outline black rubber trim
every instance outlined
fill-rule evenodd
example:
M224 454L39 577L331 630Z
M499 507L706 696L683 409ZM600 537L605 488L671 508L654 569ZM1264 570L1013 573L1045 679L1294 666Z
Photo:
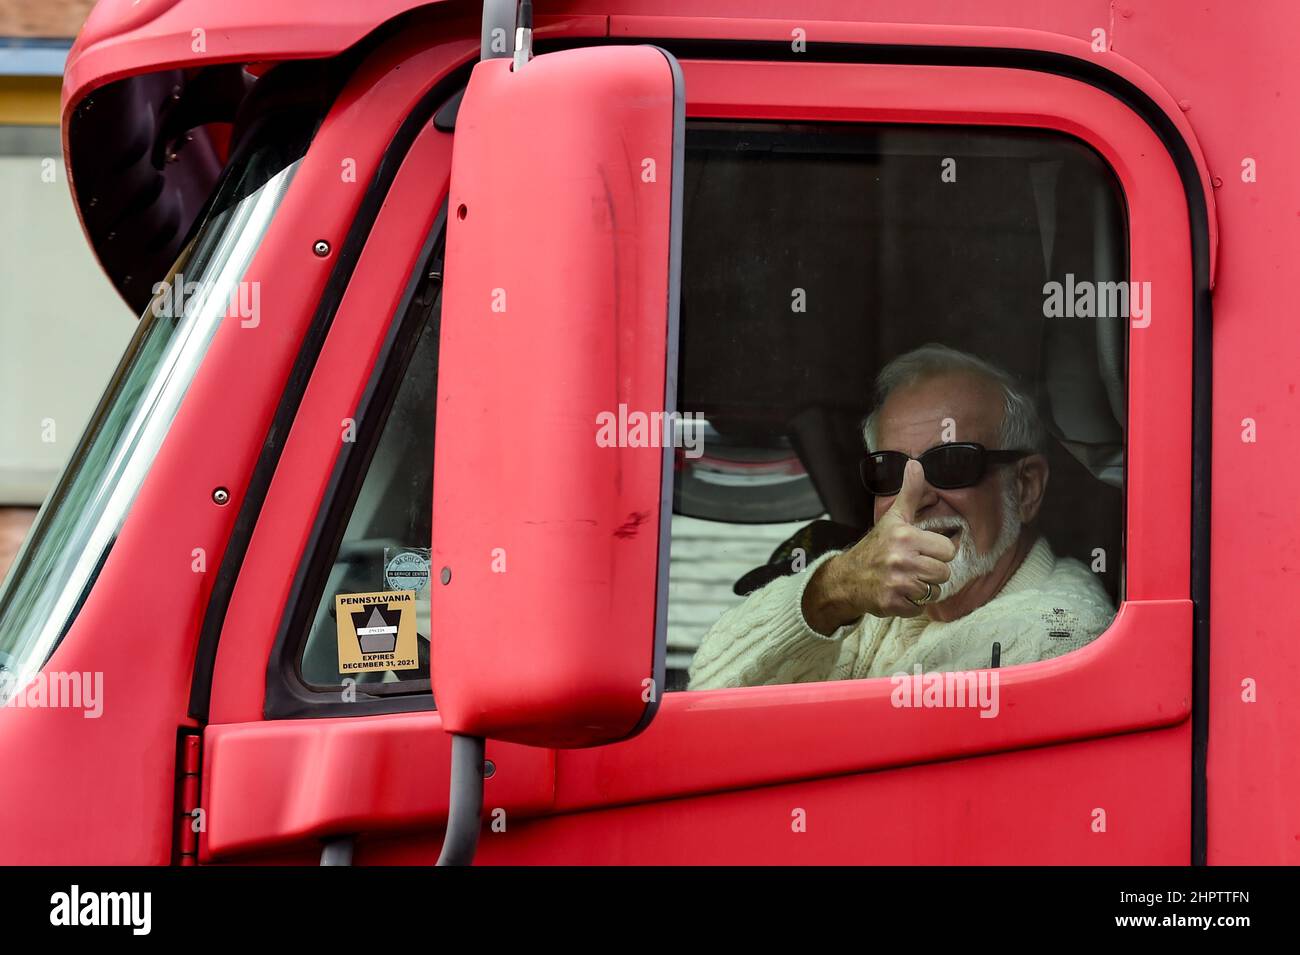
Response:
M1180 176L1188 206L1193 262L1193 328L1191 596L1194 606L1192 715L1191 864L1207 864L1207 758L1209 731L1210 599L1211 540L1210 523L1213 338L1208 213L1202 183L1192 151L1171 119L1149 95L1128 80L1092 62L1056 52L1008 48L857 44L808 42L806 52L795 53L787 41L739 41L633 37L607 37L603 44L655 44L683 60L707 59L788 62L830 62L876 64L977 66L1018 69L1055 75L1084 82L1114 97L1143 119L1165 146ZM570 42L537 45L550 49L594 44Z
M434 118L434 127L440 131L447 132L454 132L459 109L464 96L465 90L461 89L450 98L445 105L439 109Z
M392 317L373 371L356 409L357 440L341 445L293 583L268 661L264 713L265 719L314 718L434 710L429 680L403 681L397 684L354 684L356 699L347 703L341 698L342 683L320 688L308 684L301 673L301 652L325 586L326 580L420 334L441 292L441 266L437 264L445 235L447 206L444 201Z
M443 77L421 100L402 123L380 160L344 241L338 247L333 268L284 389L247 489L219 567L200 631L192 680L188 715L205 723L208 719L217 648L234 587L286 439L336 311L396 173L421 128L429 122L435 110L454 92L464 86L472 64L466 64Z

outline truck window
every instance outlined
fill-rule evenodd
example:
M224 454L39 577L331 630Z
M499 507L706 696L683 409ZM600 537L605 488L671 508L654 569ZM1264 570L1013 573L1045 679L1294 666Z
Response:
M416 297L409 308L420 313L413 347L352 508L302 649L300 668L304 683L316 688L342 686L346 677L370 693L427 691L429 687L429 551L431 539L432 481L440 297L435 295L430 302ZM340 670L336 597L407 590L415 593L417 666L407 669L377 670L346 674Z
M703 418L702 442L683 441L677 451L669 586L668 689L713 688L872 676L1026 662L1081 647L1107 626L1122 595L1122 495L1128 308L1126 209L1113 172L1089 146L1060 133L987 127L696 123L688 127L678 408ZM915 575L914 591L866 594L874 552L863 539L875 525L901 523L876 503L890 503L907 457L922 458L926 478L917 507L900 521L928 534L925 573L969 582L953 596ZM846 586L855 599L818 620L829 632L812 629L804 593L843 602ZM839 591L810 584L817 570L861 542L853 561L840 560ZM962 611L925 628L935 608L911 610L913 599ZM992 451L1019 452L1012 460L987 456Z
M1122 494L1128 309L1119 315L1115 287L1127 272L1124 202L1111 170L1088 146L1063 134L982 127L812 125L697 121L688 125L678 409L699 416L698 436L682 435L676 460L668 606L668 690L743 684L730 669L705 674L695 657L710 631L722 624L722 648L736 645L728 630L747 598L773 584L788 583L861 539L874 526L874 499L862 481L864 429L880 371L922 347L1004 376L1038 425L1034 440L1047 488L1026 532L1038 543L1030 568L1065 567L1069 583L1085 587L1084 605L1034 606L1020 622L1054 649L1080 646L1106 626L1122 596ZM419 667L355 675L368 694L427 692L432 475L438 315L436 302L418 337L329 571L298 658L303 682L317 690L340 686L335 597L412 588L416 594ZM947 431L936 426L932 444L970 444L977 420L961 406ZM977 650L988 666L1000 642L1005 665L1019 661L1027 643L1011 631ZM966 562L980 558L988 521L940 506L940 517L974 520ZM985 485L998 486L1027 464L991 465ZM836 678L834 659L826 672L794 674L802 679ZM996 434L982 437L987 451L1002 451ZM1091 287L1092 312L1076 307ZM789 682L779 669L763 682Z

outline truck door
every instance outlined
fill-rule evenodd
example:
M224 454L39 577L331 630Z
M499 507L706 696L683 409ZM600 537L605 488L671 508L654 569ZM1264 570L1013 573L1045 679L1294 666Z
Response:
M678 451L669 560L668 677L655 721L628 742L568 752L488 743L487 809L478 860L487 863L859 862L1186 863L1192 848L1193 294L1205 277L1194 257L1193 229L1202 227L1164 133L1112 91L1081 77L989 64L869 62L851 55L751 60L743 48L664 44L681 59L687 98ZM432 862L445 816L447 750L427 688L426 631L418 618L415 666L346 681L337 667L338 596L431 586L429 509L443 196L452 133L431 127L416 134L329 330L267 495L223 622L204 749L204 859L316 859L324 841L356 834L358 862ZM870 498L854 481L874 375L891 359L931 340L986 358L1028 383L1049 434L1052 474L1040 529L1056 553L1089 568L1115 608L1107 628L1083 648L1028 665L981 668L996 696L966 705L899 702L901 682L884 677L690 690L694 654L713 623L745 593L856 539L870 526ZM493 385L459 378L453 400L489 401ZM1069 634L1074 624L1044 605L1037 626ZM564 468L564 461L538 461L518 470L521 494L537 468Z
M1151 106L1124 100L1095 77L973 62L860 63L842 51L813 62L767 47L776 63L701 42L682 49L688 116L682 273L679 442L669 580L669 681L656 719L642 735L615 745L557 753L555 802L546 813L483 839L479 861L598 863L1185 863L1192 854L1193 524L1193 486L1193 364L1208 276L1206 207L1194 163ZM1037 527L1055 562L1086 570L1110 607L1095 629L1050 599L988 640L988 656L961 677L993 691L981 701L932 688L922 674L693 689L695 653L715 622L746 593L857 539L869 528L871 500L855 480L875 375L892 360L932 341L994 363L1023 384L1044 427L1051 478ZM1030 628L1078 648L1013 666L999 666L999 649Z
M727 59L726 45L698 44L684 61L688 106L679 409L702 417L703 441L679 449L670 579L669 686L654 724L641 736L615 746L559 753L554 817L522 823L514 838L485 839L482 861L665 863L1187 863L1191 852L1193 605L1191 595L1194 290L1207 281L1202 259L1194 282L1192 227L1204 228L1203 193L1185 191L1178 150L1157 135L1161 124L1094 81L990 64L953 65L913 50L914 63L852 62L843 50L811 63L767 45L777 63ZM874 377L889 360L934 341L1003 366L1036 397L1053 468L1039 528L1057 555L1093 573L1117 609L1102 633L1079 650L998 670L997 630L972 678L997 684L991 702L924 696L920 671L901 677L690 689L693 656L712 625L743 593L858 539L870 524L870 499L855 478ZM1071 631L1049 599L1033 623L1051 637Z

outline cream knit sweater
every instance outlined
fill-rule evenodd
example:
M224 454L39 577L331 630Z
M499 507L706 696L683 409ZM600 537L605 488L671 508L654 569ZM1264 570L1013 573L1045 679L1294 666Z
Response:
M824 637L809 627L802 614L802 592L818 566L836 552L823 554L803 571L771 582L722 615L705 635L689 669L689 690L891 676L899 672L911 673L918 663L924 672L970 670L990 667L993 642L1001 643L1000 665L1007 666L1047 659L1081 647L1101 633L1114 617L1114 607L1101 583L1079 560L1057 558L1041 536L996 597L961 619L936 623L923 615L913 618L879 618L867 616Z

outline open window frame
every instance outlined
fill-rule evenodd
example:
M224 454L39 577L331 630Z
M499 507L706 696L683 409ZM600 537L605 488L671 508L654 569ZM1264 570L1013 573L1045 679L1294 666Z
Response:
M1200 290L1208 284L1204 208L1193 201L1186 164L1149 120L1111 90L1059 73L987 64L1003 51L979 51L971 65L953 65L954 49L936 49L932 65L921 48L909 48L919 62L871 62L871 48L826 44L845 60L792 57L776 43L715 44L689 39L676 48L686 76L688 120L872 123L1017 127L1059 132L1087 143L1111 167L1124 195L1129 221L1129 280L1151 282L1159 307L1148 326L1129 329L1125 470L1125 596L1110 627L1088 646L1059 658L1000 670L1001 714L997 720L974 720L960 708L915 710L899 721L887 679L683 692L666 695L654 725L641 737L606 753L559 753L573 787L558 800L567 810L887 768L1176 726L1185 722L1192 712L1193 639L1194 435L1206 422L1194 413L1195 332L1206 327ZM680 758L686 739L693 751L712 754L707 761ZM654 775L636 772L638 765L661 767ZM777 54L767 62L760 50Z

